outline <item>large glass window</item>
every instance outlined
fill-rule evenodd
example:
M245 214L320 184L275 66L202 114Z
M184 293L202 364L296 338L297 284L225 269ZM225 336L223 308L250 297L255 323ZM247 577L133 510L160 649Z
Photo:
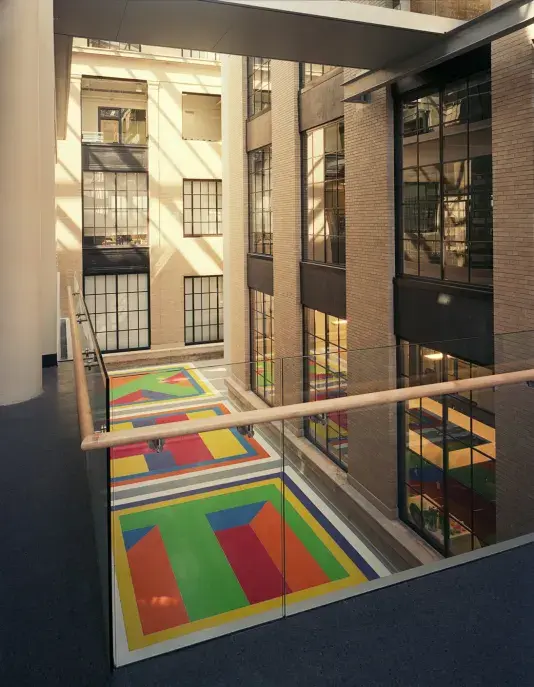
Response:
M305 205L306 211L305 223L304 258L308 260L337 265L345 265L345 170L344 147L344 124L341 120L326 126L307 132L304 137L303 154L306 160Z
M84 276L84 297L100 348L105 352L149 348L149 307L148 274L105 274L107 275Z
M184 214L184 236L197 236L222 235L222 182L218 180L184 180L183 192Z
M147 245L148 231L148 207L147 174L130 172L83 172L83 246L132 246Z
M486 285L491 285L493 265L491 107L491 77L488 71L451 84L439 90L403 102L402 177L402 213L401 218L402 258L401 271L405 274Z
M98 112L100 139L102 143L132 144L143 145L147 145L147 130L146 109L121 108L99 107Z
M489 389L414 400L398 405L403 406L402 420L403 430L400 440L404 464L400 472L403 497L401 512L403 518L445 555L453 555L494 543L496 539L496 496L494 391ZM405 385L427 384L486 375L493 373L487 369L424 346L402 342L400 349L400 375Z
M335 66L321 64L309 63L301 63L301 82L303 86L319 78L325 74L335 69Z
M221 106L221 96L217 95L190 93L182 93L182 138L187 140L210 141L222 141Z
M249 200L249 226L250 244L249 248L252 253L272 255L272 224L271 201L271 145L253 151L248 154L249 170L249 182L248 186Z
M305 365L305 401L314 401L347 396L347 324L346 320L304 307ZM347 465L348 435L347 412L338 412L306 419L305 424L305 435L328 456L345 469Z
M266 58L251 58L249 57L247 61L247 82L248 116L250 117L270 107L271 103L271 75L270 71L271 65L271 60Z
M273 312L274 302L273 296L256 290L250 290L251 348L251 386L254 392L267 403L272 405L274 401L274 390L275 386L274 371L274 316Z
M215 276L204 276L184 277L185 305L185 345L207 343L223 341L223 278L220 274Z

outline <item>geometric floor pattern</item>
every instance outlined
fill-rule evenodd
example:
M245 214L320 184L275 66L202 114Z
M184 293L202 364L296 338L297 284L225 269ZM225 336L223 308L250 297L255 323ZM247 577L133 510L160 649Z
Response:
M163 450L159 453L149 448L146 442L116 448L111 451L111 469L112 485L117 486L140 483L162 478L224 466L268 458L269 454L254 438L243 436L237 429L232 428L174 438L166 440ZM231 413L224 403L220 402L207 405L163 412L153 412L147 415L126 417L111 422L111 430L127 429L166 423L215 417Z
M265 440L243 435L235 428L168 439L158 454L144 442L111 450L112 512L112 548L116 581L114 641L116 665L121 665L254 625L344 597L361 584L388 572L352 531L347 528L296 472L286 468L282 475L280 458ZM166 368L135 370L111 378L112 430L213 417L231 412L227 402L203 374L190 363Z
M286 478L283 486L279 475L235 483L199 493L181 494L179 498L157 498L132 507L117 508L114 513L115 525L115 561L128 645L131 651L282 607L283 600L288 605L355 586L378 575L351 544L341 535L292 481Z

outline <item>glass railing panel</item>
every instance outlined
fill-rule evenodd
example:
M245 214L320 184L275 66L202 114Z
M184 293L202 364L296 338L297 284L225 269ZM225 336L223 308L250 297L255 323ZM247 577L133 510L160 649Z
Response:
M114 627L117 666L283 617L284 596L282 526L284 509L283 496L283 460L281 426L271 424L200 432L158 441L141 441L111 450L112 544L116 575L116 597ZM238 409L232 394L232 381L250 382L250 364L225 366L221 360L214 363L172 363L127 368L110 374L111 432L136 428L152 429L172 422L213 420L225 417L244 407L253 408L258 398L251 390Z
M111 593L112 575L110 553L110 526L109 515L110 497L108 448L86 452L85 461L93 521L95 542L103 608L104 631L106 636L110 663L113 659L111 643L112 610ZM108 376L77 279L74 278L73 296L77 326L83 354L85 380L87 387L95 431L107 431L109 427Z

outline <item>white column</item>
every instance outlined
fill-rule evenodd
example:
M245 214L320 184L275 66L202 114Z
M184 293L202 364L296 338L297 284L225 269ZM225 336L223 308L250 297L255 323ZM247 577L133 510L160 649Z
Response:
M0 0L0 405L22 402L38 395L42 387L42 346L39 285L41 272L40 261L39 113L39 0Z
M42 353L47 364L54 364L57 351L58 314L57 309L57 275L55 217L55 80L53 14L53 0L39 0L40 35L39 48L39 79L40 167L41 181L40 185L41 215L41 280L40 289L41 299Z

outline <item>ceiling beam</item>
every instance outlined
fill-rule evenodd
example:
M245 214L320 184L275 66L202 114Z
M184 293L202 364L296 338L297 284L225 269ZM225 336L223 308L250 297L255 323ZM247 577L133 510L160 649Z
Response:
M509 0L509 2L485 13L448 33L439 41L423 51L408 58L393 66L373 71L368 71L349 80L344 83L344 102L362 102L362 96L387 86L403 78L409 77L526 27L534 22L534 3L530 0Z

